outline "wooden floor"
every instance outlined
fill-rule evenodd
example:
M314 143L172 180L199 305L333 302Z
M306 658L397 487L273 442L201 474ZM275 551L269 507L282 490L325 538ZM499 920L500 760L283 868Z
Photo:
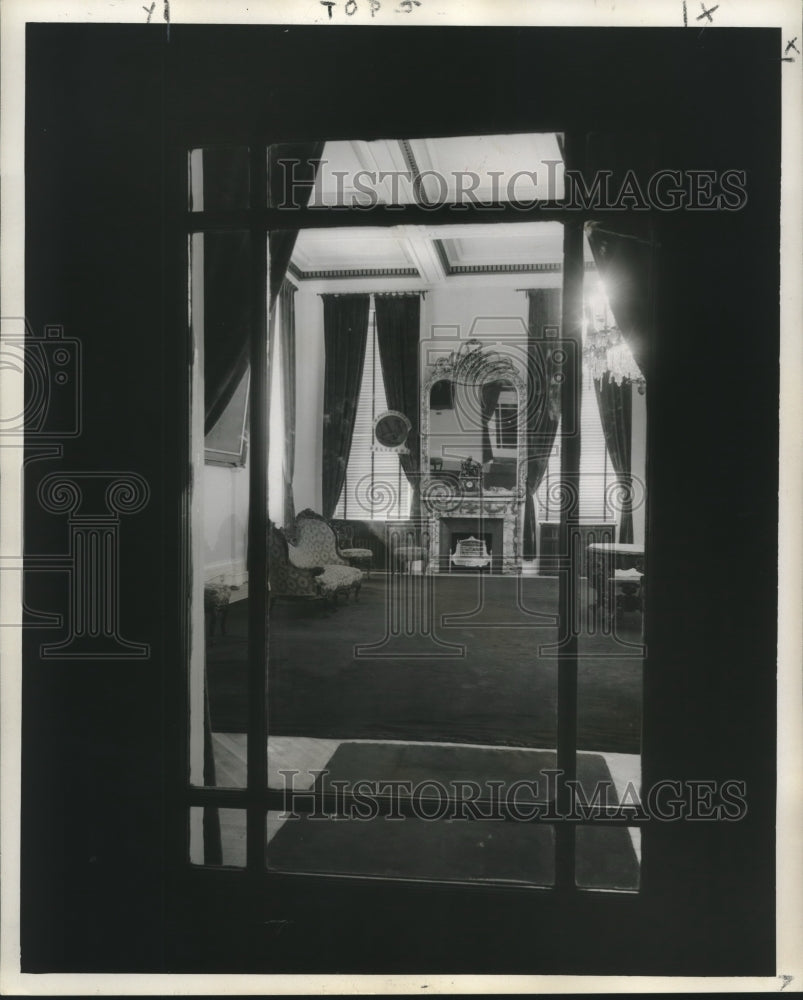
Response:
M295 737L270 737L268 743L268 783L270 788L280 789L284 787L284 778L280 772L290 770L298 772L294 777L294 787L300 790L310 789L315 781L315 772L325 768L342 741ZM218 787L245 787L247 770L247 738L245 734L212 733ZM246 857L245 814L243 810L219 809L223 849L223 861L225 865L244 866ZM640 757L634 754L601 753L607 764L620 799L628 786L639 789L641 780ZM279 812L268 812L268 842L285 822ZM640 831L636 828L628 828L636 854L640 861ZM381 741L399 744L405 741ZM380 742L374 740L350 742ZM494 750L505 750L497 746Z

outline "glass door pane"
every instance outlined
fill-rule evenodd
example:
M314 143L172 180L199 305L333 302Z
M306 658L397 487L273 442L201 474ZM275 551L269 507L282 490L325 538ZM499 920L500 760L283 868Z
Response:
M269 812L267 856L269 869L454 881L512 882L551 887L555 880L555 832L552 824L529 821L554 804L557 730L558 579L539 571L537 513L525 500L556 437L551 417L561 386L545 364L546 348L560 350L563 227L559 224L521 222L496 225L306 230L299 232L288 272L294 313L280 307L270 350L280 368L287 341L295 342L294 462L291 491L285 454L287 410L277 405L270 421L271 612L268 678L270 787L302 794L296 813ZM312 806L311 791L330 798ZM304 818L304 802L319 818ZM583 770L581 782L599 777ZM338 805L345 819L330 818Z
M620 329L610 303L611 281L599 269L586 239L583 326L583 438L580 487L583 504L591 516L578 537L581 579L576 612L578 635L578 750L584 755L603 754L610 758L617 801L634 807L639 802L641 778L641 734L644 659L646 655L644 614L647 568L645 561L646 531L646 423L647 383L630 350L627 332ZM637 888L637 880L611 869L601 883L584 871L578 852L577 885L604 888ZM586 830L581 841L585 852L598 842L605 831ZM639 852L638 831L632 831L633 850Z
M247 565L249 500L249 467L251 460L248 447L249 375L246 365L250 319L250 237L246 231L194 233L189 240L190 278L190 316L195 355L193 374L192 590L193 600L190 677L190 775L193 785L245 788L247 775L248 661L248 619L249 597Z

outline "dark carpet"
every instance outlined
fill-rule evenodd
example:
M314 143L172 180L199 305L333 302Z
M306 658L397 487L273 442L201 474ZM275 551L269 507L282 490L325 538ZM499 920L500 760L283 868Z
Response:
M364 583L358 603L343 604L331 615L319 607L280 602L274 607L270 621L269 720L271 734L343 739L398 739L551 748L556 740L557 668L555 651L558 629L547 618L557 613L557 580L537 577L434 577L434 626L430 634L404 634L412 614L402 609L400 634L384 645L389 617L386 577L374 577ZM641 643L637 616L627 616L617 638L582 634L578 672L578 749L637 753L640 748L642 662L633 644ZM227 637L216 637L208 647L207 661L212 729L218 732L244 732L247 717L246 640L247 601L231 605ZM360 644L376 648L356 651Z
M445 818L434 820L422 818L356 820L288 819L268 845L268 866L275 869L333 874L370 874L391 877L467 881L515 882L541 886L554 885L554 831L552 826L511 820L471 819L447 811ZM541 771L556 766L554 753L439 746L402 746L348 743L339 747L316 784L322 789L328 781L359 782L409 781L414 786L435 780L448 789L453 781L501 782L501 795L517 781L538 781L537 801L545 801L552 782ZM639 867L628 832L624 828L577 829L576 880L581 887L604 889L638 889ZM606 783L605 803L614 804L618 801L605 760L595 754L578 758L578 778L588 798L597 781ZM424 815L434 816L438 809L431 810L437 790L428 791L430 805L423 808Z

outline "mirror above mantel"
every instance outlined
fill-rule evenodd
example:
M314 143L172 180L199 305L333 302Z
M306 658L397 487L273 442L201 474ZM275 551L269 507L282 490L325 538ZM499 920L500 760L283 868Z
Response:
M521 478L525 473L526 385L513 358L488 345L468 340L458 349L437 358L424 383L422 394L422 468L430 479L461 490L461 475L468 461L477 472L469 477L484 492L520 494L524 492Z

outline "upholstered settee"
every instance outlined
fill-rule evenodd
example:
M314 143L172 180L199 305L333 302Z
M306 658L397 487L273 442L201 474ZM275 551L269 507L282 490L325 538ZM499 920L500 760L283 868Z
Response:
M318 583L319 578L323 572L323 567L299 568L290 562L288 542L283 531L271 523L269 529L269 568L268 577L271 606L279 599L319 601L324 596Z
M336 599L339 594L353 593L356 601L365 575L362 570L351 566L338 549L336 536L332 527L322 516L308 509L298 513L288 541L288 556L290 565L296 569L318 571L315 581L321 595Z

